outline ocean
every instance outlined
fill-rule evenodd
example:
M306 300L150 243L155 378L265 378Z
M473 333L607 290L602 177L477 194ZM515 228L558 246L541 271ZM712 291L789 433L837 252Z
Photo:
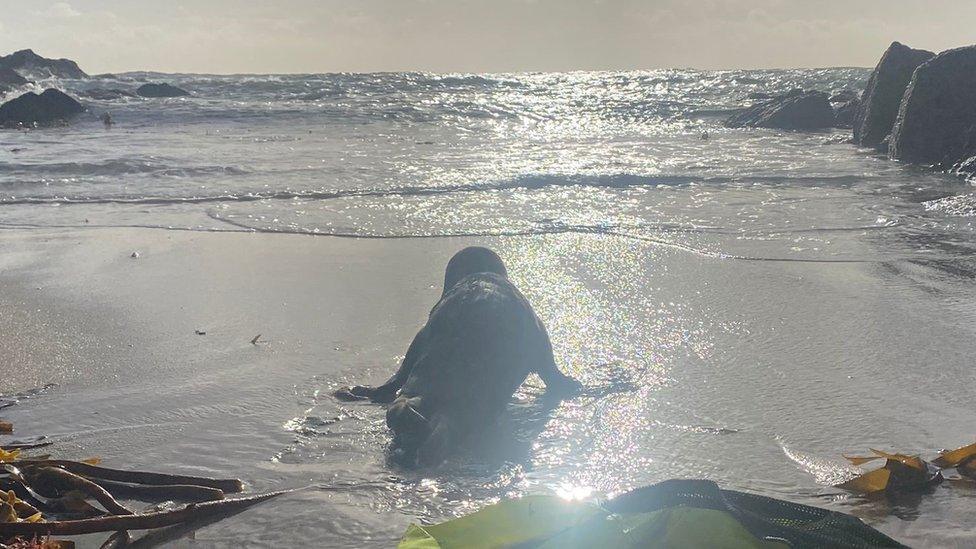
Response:
M264 407L234 409L263 425L252 440L232 434L214 435L229 468L275 477L274 488L314 485L329 496L320 510L289 506L303 533L330 545L390 545L410 520L442 520L507 496L543 492L599 497L670 477L707 477L724 486L853 513L900 540L934 546L971 546L976 536L969 519L974 485L947 485L909 501L866 501L830 487L855 474L840 456L875 448L927 454L973 442L976 393L974 189L958 177L900 164L849 144L850 130L813 132L725 129L721 122L754 92L862 90L868 68L718 71L678 70L505 74L425 74L209 75L128 73L85 80L48 82L81 99L90 111L65 128L0 132L0 227L6 231L97 231L121 228L198 233L277 234L298 238L395 240L412 247L432 240L489 244L509 262L513 277L549 327L558 361L592 390L554 410L537 407L538 383L529 383L517 396L505 427L472 455L438 472L401 471L384 458L388 440L380 408L339 403L327 395L337 385L379 380L395 367L395 360L360 377L354 359L343 367L302 363L301 375L278 371L291 391L273 393L297 411L286 418L255 393L262 376L225 376L221 392L246 392ZM97 101L84 98L91 89L131 88L148 81L173 83L193 93L186 98ZM248 526L219 526L224 544L232 547L244 534L274 543L268 520ZM418 329L426 311L402 311L392 302L390 315L400 334ZM120 404L147 413L136 389ZM188 396L172 381L173 400L201 398L199 386ZM85 407L79 396L63 395L66 411ZM393 355L405 351L408 339L386 342ZM109 111L116 125L106 129L97 117ZM255 451L262 440L278 450Z

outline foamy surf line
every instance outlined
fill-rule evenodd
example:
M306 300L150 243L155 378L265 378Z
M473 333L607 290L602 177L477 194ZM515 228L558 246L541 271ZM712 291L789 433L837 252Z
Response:
M461 238L497 238L541 236L567 234L576 234L608 236L640 241L713 259L753 262L772 262L838 264L877 264L885 261L875 260L832 258L795 258L748 256L705 250L683 244L644 235L638 235L604 227L574 226L547 227L532 229L504 231L465 231L419 234L379 234L287 228L273 229L253 227L207 213L210 218L229 225L227 229L139 224L121 224L117 225L99 224L69 224L47 225L12 223L0 223L0 230L99 229L142 229L187 232L212 233L233 233L293 235L370 240L411 240Z
M227 194L204 196L170 197L158 196L132 197L34 196L0 198L0 206L11 205L54 204L64 205L89 204L190 204L220 202L251 202L265 200L330 200L353 197L393 197L426 196L461 193L487 192L518 189L539 190L555 187L566 187L623 189L637 187L678 186L697 184L781 184L790 183L812 184L821 183L841 185L875 178L858 176L806 177L765 176L755 177L729 177L723 176L705 177L669 175L655 176L641 176L625 174L587 177L567 176L528 176L508 181L492 183L400 188L322 191L277 191L264 193Z

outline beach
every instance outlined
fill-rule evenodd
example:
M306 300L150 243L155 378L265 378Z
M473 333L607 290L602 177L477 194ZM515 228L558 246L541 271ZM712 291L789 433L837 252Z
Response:
M859 473L844 457L878 449L931 456L973 442L976 263L973 259L972 185L959 177L901 163L850 143L850 130L790 131L722 125L752 94L808 88L849 95L864 87L868 69L676 70L490 74L364 73L235 76L138 72L45 82L83 99L87 111L65 126L0 133L0 395L25 395L3 413L21 436L47 435L58 458L100 457L105 466L243 479L248 493L294 491L221 522L170 532L164 544L180 547L274 546L300 542L329 547L392 547L410 523L432 523L469 513L504 498L543 493L595 501L671 478L708 478L728 488L849 513L908 545L972 546L971 484L953 481L906 498L866 499L833 486ZM584 383L583 395L555 404L534 375L519 389L505 414L439 467L411 469L393 464L383 406L334 398L339 386L382 383L392 374L441 293L445 265L454 253L472 244L493 248L550 333L558 367ZM186 96L150 99L122 92L163 80L188 91ZM97 547L104 539L90 536L80 546Z
M880 262L842 263L743 261L706 256L658 244L598 235L383 240L238 233L202 233L146 229L6 230L0 234L4 316L4 394L53 382L57 385L5 411L22 434L50 434L60 455L72 458L99 456L109 465L244 479L250 492L294 488L296 492L171 542L179 546L225 547L316 539L324 546L391 546L411 521L438 520L472 511L497 498L529 493L614 494L630 487L674 477L708 477L726 486L854 513L900 541L963 545L972 536L965 495L945 487L919 501L896 504L858 501L824 485L849 472L839 455L873 446L923 452L967 442L972 396L966 343L947 349L944 342L972 341L968 284L943 284L935 301L917 273L911 284ZM590 387L606 388L549 410L536 406L542 384L532 380L517 395L511 421L515 434L487 441L488 451L432 471L400 469L387 461L382 407L338 402L329 393L342 384L382 381L390 374L439 293L443 266L454 251L472 243L496 248L550 329L559 364ZM905 301L905 290L925 299Z

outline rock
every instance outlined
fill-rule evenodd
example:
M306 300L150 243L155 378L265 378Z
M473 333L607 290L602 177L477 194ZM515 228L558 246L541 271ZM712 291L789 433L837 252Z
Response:
M56 89L48 89L39 95L33 92L29 92L3 104L0 108L0 126L10 127L20 125L44 125L68 119L84 111L84 107L71 97Z
M93 89L81 93L87 97L95 100L106 101L110 101L125 98L132 98L137 97L136 93L130 90L114 89Z
M190 95L189 92L166 83L148 83L139 87L136 92L139 96L144 97L156 98L161 97L177 97Z
M830 104L826 93L814 91L793 90L787 93L759 103L733 115L725 122L726 127L757 127L796 130L809 130L829 128L834 125L834 112Z
M87 74L73 61L66 59L49 59L38 55L28 48L6 56L0 56L0 67L15 70L23 76L29 76L33 78L44 78L52 76L60 78L79 79L89 78Z
M847 89L843 89L839 90L835 90L829 99L830 103L846 103L850 101L855 99L859 99L860 95L859 93L853 90Z
M965 176L968 178L972 178L976 177L976 155L975 155L961 162L956 169L956 172L961 175Z
M28 84L29 81L12 69L4 67L0 67L0 92L8 91L14 88Z
M894 41L886 51L870 77L861 98L861 104L854 122L854 142L859 145L869 147L879 147L892 131L903 96L915 70L918 66L936 55L928 51L914 49Z
M976 183L976 124L973 124L966 133L965 143L962 149L962 153L958 161L954 162L950 167L951 171L972 180Z
M853 127L860 104L860 100L856 97L845 102L837 103L833 103L832 106L834 113L834 127L841 128L845 128L849 129Z
M976 45L944 51L916 69L903 98L891 136L889 154L891 158L907 162L934 165L944 169L953 169L976 154L976 66Z

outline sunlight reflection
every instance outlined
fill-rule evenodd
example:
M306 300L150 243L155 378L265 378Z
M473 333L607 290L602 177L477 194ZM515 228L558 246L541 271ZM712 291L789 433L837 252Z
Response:
M555 490L556 495L568 501L579 501L584 500L590 497L594 491L593 488L586 486L582 486L566 483L565 483L556 487Z

